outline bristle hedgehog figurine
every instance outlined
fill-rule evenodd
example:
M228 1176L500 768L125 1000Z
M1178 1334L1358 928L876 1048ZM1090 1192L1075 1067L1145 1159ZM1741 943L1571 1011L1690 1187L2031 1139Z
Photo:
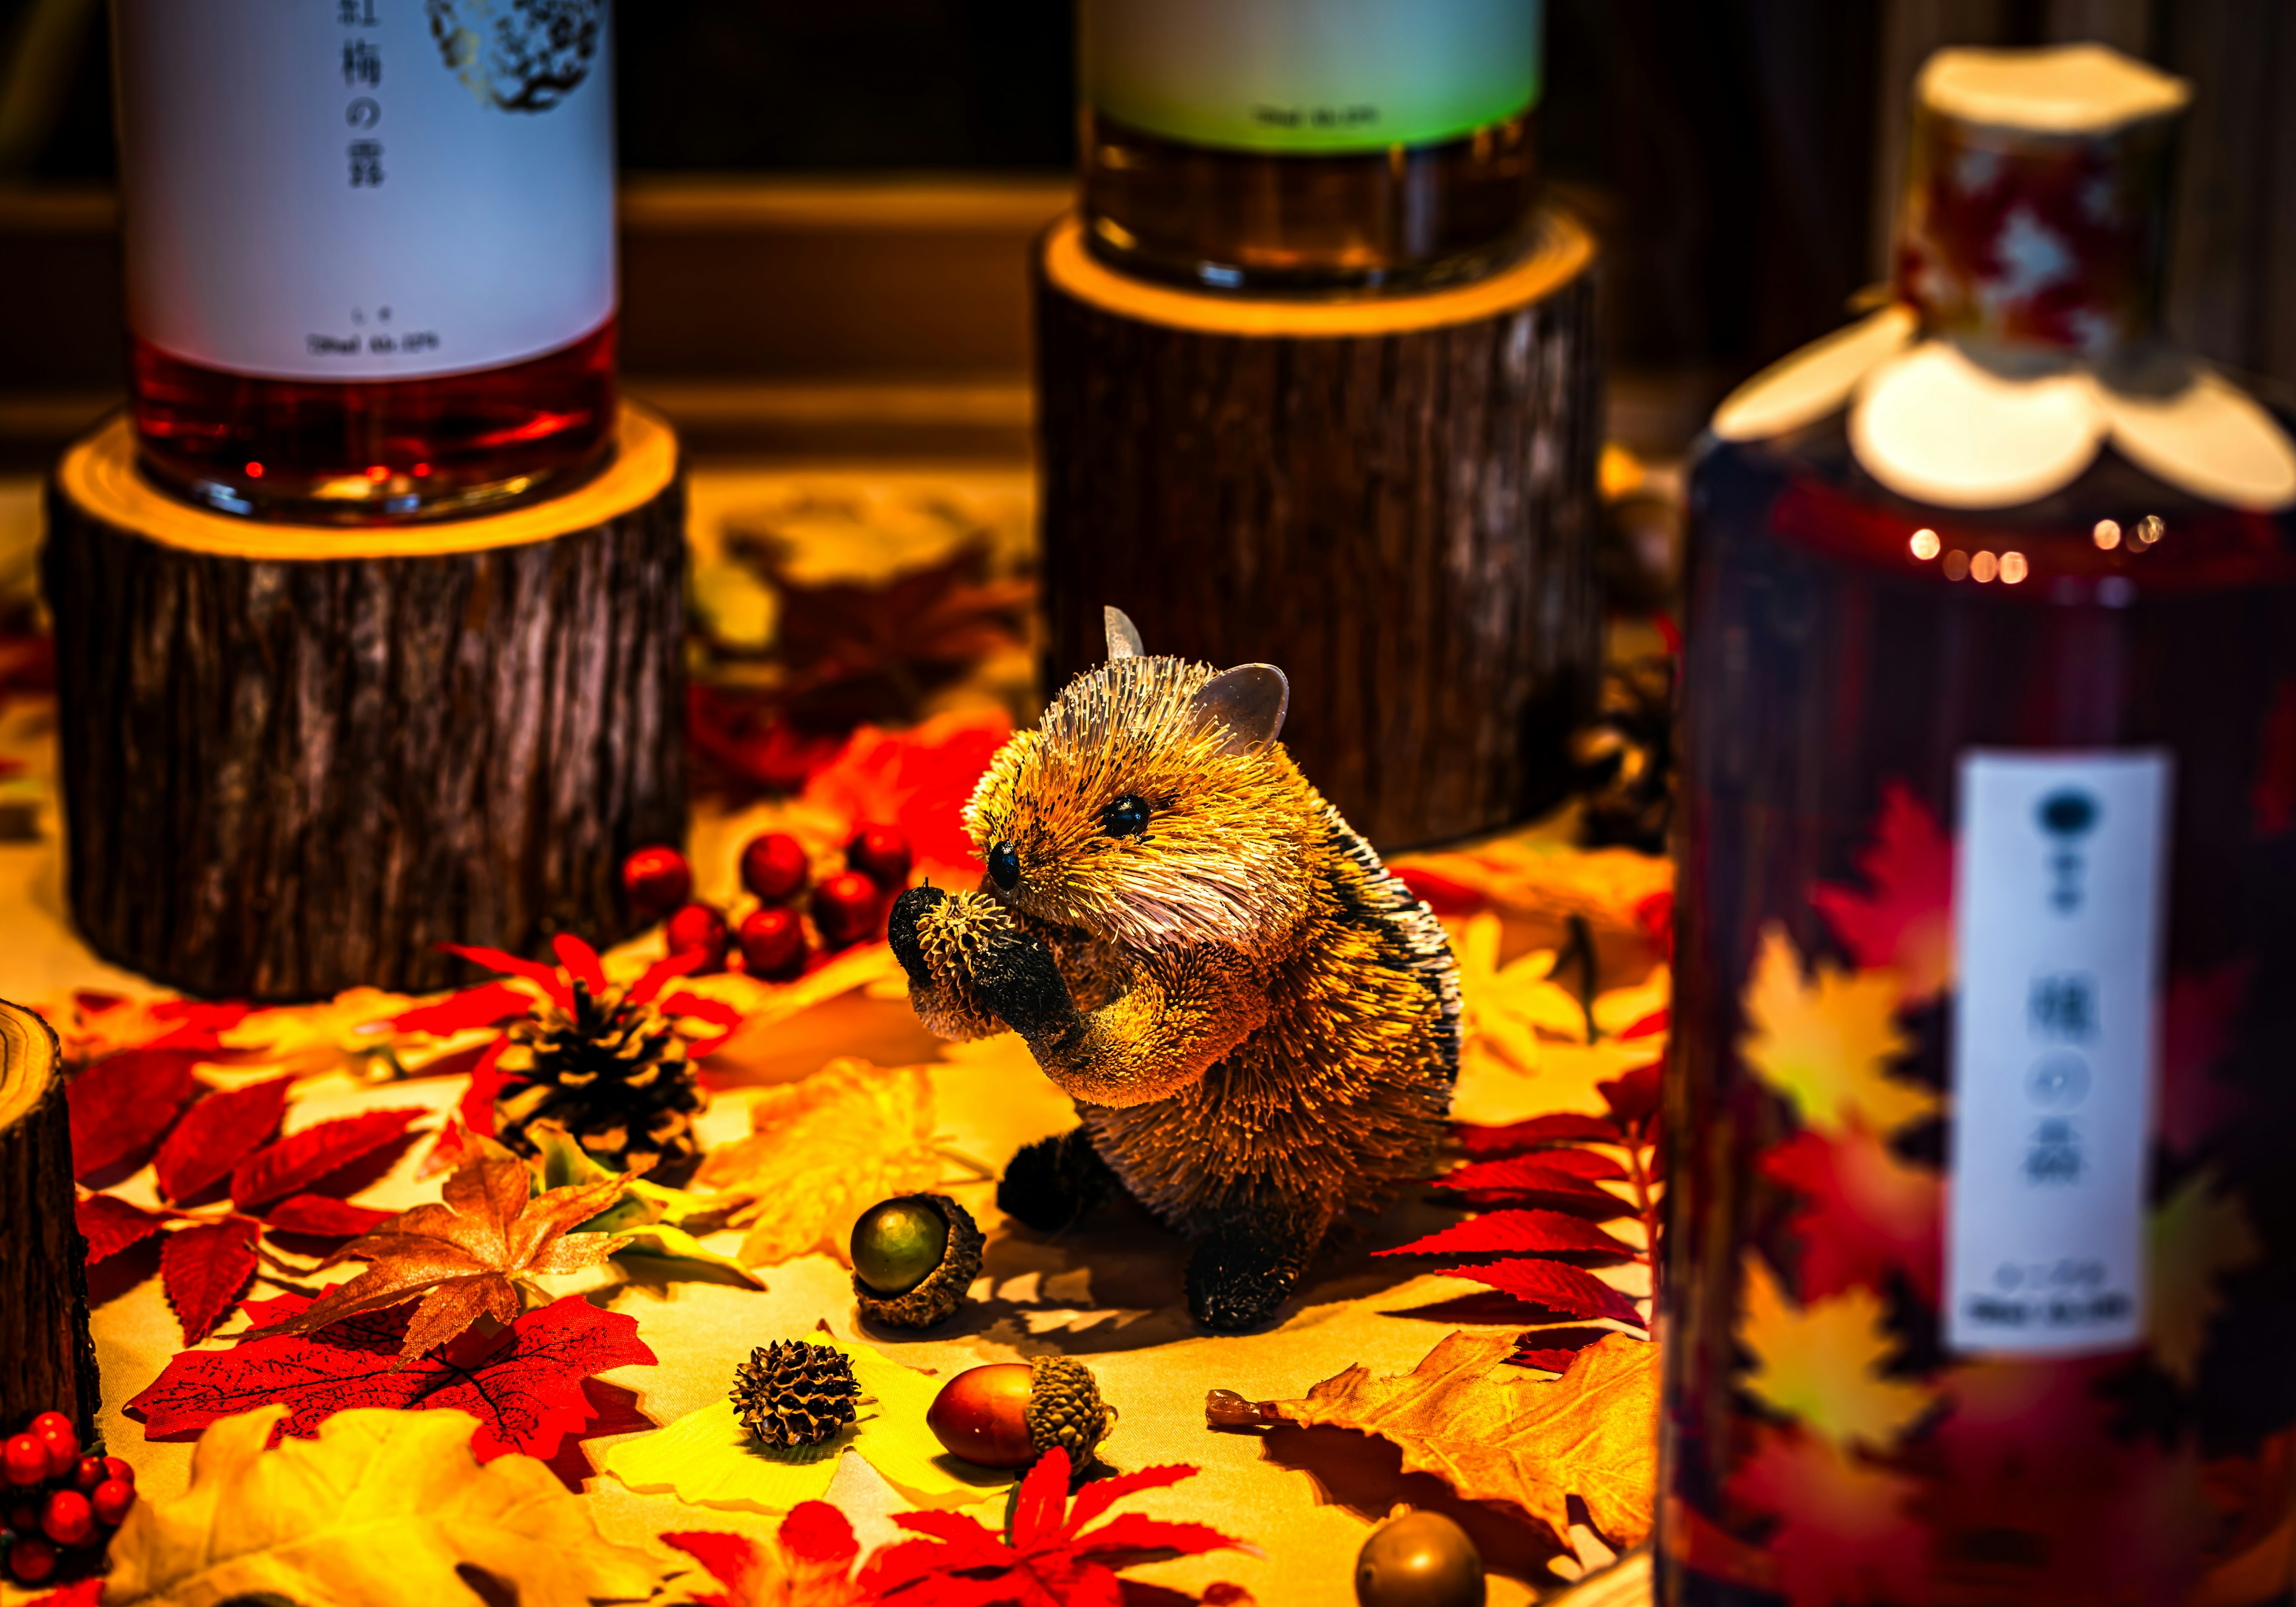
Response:
M1064 1226L1117 1181L1160 1218L1200 1242L1186 1273L1190 1309L1207 1329L1239 1332L1269 1319L1288 1295L1335 1219L1381 1206L1405 1182L1426 1175L1456 1079L1461 1013L1456 968L1442 926L1305 779L1277 741L1289 696L1284 676L1264 663L1226 669L1144 653L1130 620L1107 609L1109 661L1070 683L1034 731L1016 734L995 757L964 815L988 872L976 893L912 889L895 903L889 932L922 1021L941 1036L964 1038L1017 1029L1050 1079L1075 1099L1083 1126L1016 1155L997 1196L1006 1212L1039 1229Z

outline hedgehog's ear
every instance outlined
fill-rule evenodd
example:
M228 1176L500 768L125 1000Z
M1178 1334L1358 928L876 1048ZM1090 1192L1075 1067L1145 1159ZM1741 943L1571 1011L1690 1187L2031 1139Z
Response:
M1138 628L1124 611L1112 606L1104 606L1103 611L1107 656L1110 660L1146 656Z
M1279 668L1270 664L1256 663L1235 667L1217 675L1192 696L1190 702L1193 729L1200 732L1218 726L1227 734L1221 753L1240 756L1256 755L1272 745L1279 735L1288 706L1288 680Z

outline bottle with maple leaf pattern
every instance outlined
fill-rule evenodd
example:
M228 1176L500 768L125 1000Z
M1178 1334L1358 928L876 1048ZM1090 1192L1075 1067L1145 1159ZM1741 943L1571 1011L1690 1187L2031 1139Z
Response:
M2028 52L1943 51L1923 69L1891 305L1756 377L1718 410L1694 469L1675 1032L1665 1121L1672 1138L1659 1595L1668 1603L2242 1603L2286 1598L2296 1483L2296 1084L2280 1068L2296 1009L2296 455L2281 419L2164 340L2157 323L2169 179L2186 85L2098 46Z

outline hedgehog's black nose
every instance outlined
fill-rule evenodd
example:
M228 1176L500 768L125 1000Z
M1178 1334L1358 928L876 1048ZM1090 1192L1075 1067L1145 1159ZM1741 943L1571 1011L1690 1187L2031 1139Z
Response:
M1009 842L1000 841L993 845L988 856L987 864L990 876L1000 889L1010 890L1018 883L1020 868L1016 851Z

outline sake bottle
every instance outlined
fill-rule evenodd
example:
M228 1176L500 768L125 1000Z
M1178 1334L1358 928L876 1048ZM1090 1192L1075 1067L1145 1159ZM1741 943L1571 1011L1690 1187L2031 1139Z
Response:
M1659 1592L1665 1603L1921 1603L2015 1607L2284 1601L2296 1556L2296 1082L2285 1067L2296 1007L2296 467L2285 422L2169 341L2159 323L2169 188L2186 84L2097 45L2034 51L1946 50L1922 69L1890 306L1755 378L1718 410L1693 471L1677 1008L1667 1119L1672 1141Z
M1470 277L1505 258L1522 240L1536 201L1535 114L1541 86L1541 0L1079 0L1082 209L1088 248L1115 266L1145 277L1225 290L1301 291L1406 288Z
M369 523L480 512L573 483L610 455L615 415L615 265L611 0L561 0L545 7L449 0L114 0L114 36L134 422L143 469L158 482L209 508L283 521Z

